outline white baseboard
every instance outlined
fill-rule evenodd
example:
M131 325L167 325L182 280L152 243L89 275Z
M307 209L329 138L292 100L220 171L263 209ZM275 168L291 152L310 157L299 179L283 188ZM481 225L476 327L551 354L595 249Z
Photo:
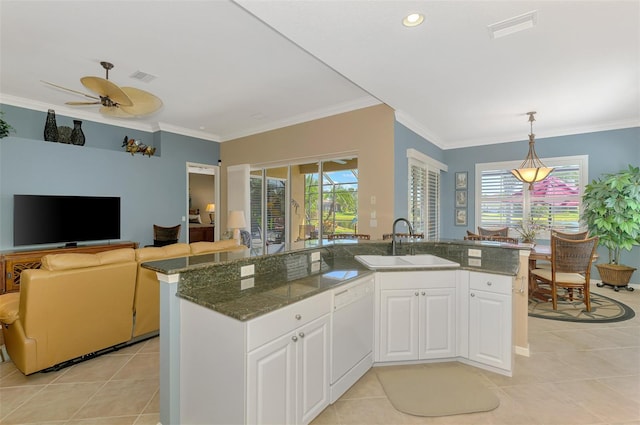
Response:
M530 357L530 350L529 345L528 343L526 347L516 346L515 347L515 354L520 355L527 357Z

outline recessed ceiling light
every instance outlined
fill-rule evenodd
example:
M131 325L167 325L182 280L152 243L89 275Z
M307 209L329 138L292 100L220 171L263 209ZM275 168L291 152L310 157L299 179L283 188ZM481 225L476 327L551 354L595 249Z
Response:
M537 23L537 12L535 10L518 16L492 24L488 26L489 33L491 38L495 39L522 31L526 29L533 28Z
M404 26L409 27L414 27L420 25L424 20L424 15L423 15L419 13L411 13L404 18L402 22Z

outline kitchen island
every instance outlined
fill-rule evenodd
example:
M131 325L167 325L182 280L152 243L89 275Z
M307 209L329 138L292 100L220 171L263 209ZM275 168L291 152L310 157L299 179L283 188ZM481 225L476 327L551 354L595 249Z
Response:
M167 260L144 265L158 272L161 283L161 420L162 424L207 421L211 423L252 423L279 417L290 423L307 423L335 398L329 370L331 361L330 347L333 297L340 289L390 272L370 270L353 259L356 254L387 254L389 243L373 243L338 245L260 257L238 257L233 254L218 254L214 257ZM438 273L437 286L448 286L454 298L449 298L450 329L460 329L446 358L469 359L468 326L458 323L467 323L470 306L467 296L471 274L480 271L506 280L509 304L513 293L514 317L517 323L519 298L524 289L526 327L526 275L522 289L517 278L523 254L526 266L528 250L456 241L421 242L411 246L413 253L430 253L460 264L456 269L421 271L395 270L391 273ZM375 357L380 360L379 322L380 309L376 303ZM372 356L353 366L357 373L363 373L371 366ZM376 301L382 288L389 289L389 285L376 278ZM266 385L270 372L287 380ZM279 404L274 401L280 401L283 408L265 410L265 405ZM313 371L309 381L299 381ZM511 352L512 342L510 333L507 340ZM283 399L279 399L278 388L282 389ZM316 366L304 368L304 364Z

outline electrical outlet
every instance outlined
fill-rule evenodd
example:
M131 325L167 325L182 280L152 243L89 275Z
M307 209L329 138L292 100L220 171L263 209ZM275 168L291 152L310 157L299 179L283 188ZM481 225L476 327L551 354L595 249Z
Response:
M482 255L482 251L479 249L468 249L468 256L471 257L481 257Z
M320 263L318 262L313 262L311 265L311 272L318 272L320 269Z
M255 274L255 265L251 264L251 265L242 266L240 270L240 276L243 277L250 276Z
M481 259L479 258L469 258L468 261L468 265L471 266L477 267L481 267Z
M254 287L255 283L254 278L252 277L250 278L242 279L241 282L241 290L249 289L250 288Z
M315 262L320 261L320 252L312 252L311 255L311 262Z

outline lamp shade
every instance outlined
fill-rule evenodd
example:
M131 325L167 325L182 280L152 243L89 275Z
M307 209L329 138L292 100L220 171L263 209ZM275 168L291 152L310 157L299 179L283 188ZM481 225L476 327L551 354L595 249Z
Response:
M246 223L244 213L242 210L235 210L230 212L228 218L227 227L231 229L237 229L246 227Z
M211 203L206 205L205 211L209 213L214 212L215 212L215 204Z

